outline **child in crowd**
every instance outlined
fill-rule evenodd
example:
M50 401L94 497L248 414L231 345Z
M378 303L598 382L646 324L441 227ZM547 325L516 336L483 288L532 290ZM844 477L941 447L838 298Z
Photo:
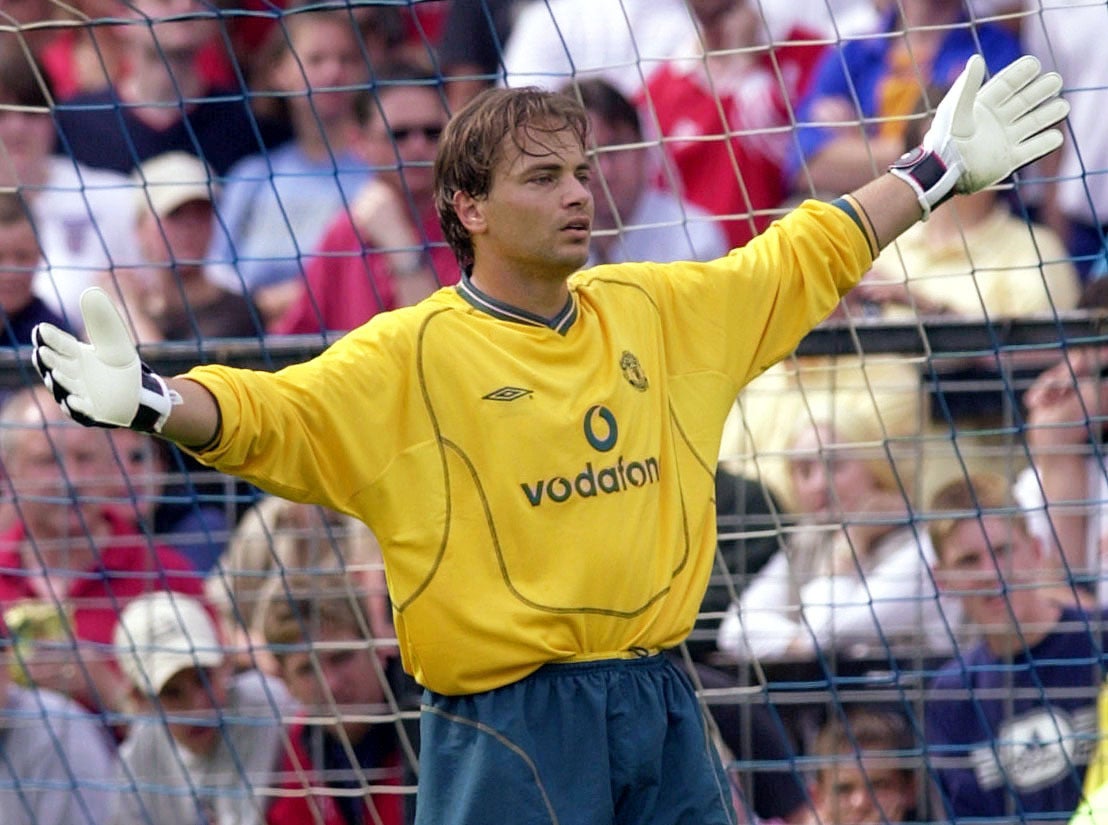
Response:
M282 789L301 791L282 795L270 807L268 825L318 822L327 825L361 822L401 825L405 820L405 765L415 759L399 719L389 711L398 703L386 676L387 654L376 648L365 594L353 587L349 578L332 574L295 576L287 584L287 596L277 596L265 617L265 637L277 659L280 675L311 717L336 720L326 726L305 720L294 723L288 732L292 749L282 764Z
M1068 818L1082 799L1082 782L1097 737L1097 691L1105 676L1101 657L1108 643L1105 608L1087 611L1073 603L1064 605L1056 596L1057 569L1045 563L1042 543L1031 534L1005 477L979 473L951 481L937 492L928 511L934 515L929 527L935 551L935 578L946 594L960 598L965 616L983 640L943 667L933 679L925 706L927 748L932 753L943 812L955 819L1011 817L1014 811L1035 819Z
M282 684L255 671L231 674L214 621L200 600L160 592L133 600L124 610L113 637L118 659L130 685L130 697L141 718L134 722L121 749L126 784L117 825L146 822L162 825L262 825L271 796L263 792L274 784L274 771L285 749L284 719L294 713L294 705Z
M879 825L911 821L917 805L917 783L911 760L918 747L907 719L898 711L867 706L855 706L836 710L817 735L811 755L818 765L810 791L813 808L805 825Z

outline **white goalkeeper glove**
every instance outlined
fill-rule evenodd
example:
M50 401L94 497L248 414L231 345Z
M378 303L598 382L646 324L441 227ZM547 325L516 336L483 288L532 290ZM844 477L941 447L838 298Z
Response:
M1069 103L1058 96L1062 86L1062 78L1055 72L1042 73L1039 61L1034 56L1025 56L1008 65L982 86L986 64L980 55L974 55L936 109L933 121L920 146L899 158L889 170L915 188L926 221L932 209L956 193L976 192L1001 181L1017 169L1058 148L1062 142L1061 130L1050 127L1064 119L1069 111Z
M89 342L84 344L72 335L49 323L40 323L33 330L32 364L60 405L73 420L85 426L122 427L148 432L161 432L174 405L181 402L181 396L169 388L163 379L142 362L127 327L111 299L103 289L93 287L84 291L79 302Z

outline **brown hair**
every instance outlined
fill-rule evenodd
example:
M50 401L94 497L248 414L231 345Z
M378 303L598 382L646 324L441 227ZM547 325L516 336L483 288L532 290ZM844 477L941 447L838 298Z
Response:
M867 756L879 756L902 760L901 772L910 776L913 770L908 765L911 752L916 746L915 738L907 720L903 714L897 711L858 706L848 709L842 714L834 714L819 731L813 745L812 755L821 758L819 769L821 773L829 767L834 759L845 754L855 754Z
M278 661L289 652L285 647L305 644L322 628L350 632L360 638L371 639L370 620L366 611L366 593L355 586L351 577L343 574L330 573L326 574L303 574L287 578L283 592L276 596L266 612L264 623L264 634L267 645L278 646L273 652Z
M487 89L476 96L452 118L443 134L434 166L435 200L442 230L463 271L468 272L472 269L474 254L472 239L455 212L453 200L456 193L461 192L476 199L484 199L490 192L494 170L503 157L506 138L511 138L516 148L523 152L525 138L541 139L570 130L585 150L588 137L588 117L580 103L569 96L532 87L510 89Z
M1015 527L1025 534L1030 534L1025 517L1013 500L1011 486L1006 478L994 473L979 473L954 479L941 487L932 498L929 510L938 516L930 524L928 529L937 561L942 564L943 548L958 525L967 519L978 519L985 515L1002 515L1014 518Z

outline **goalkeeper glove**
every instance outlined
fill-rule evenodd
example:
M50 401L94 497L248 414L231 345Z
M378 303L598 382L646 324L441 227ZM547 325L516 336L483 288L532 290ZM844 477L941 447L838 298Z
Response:
M89 343L83 343L72 335L49 323L40 323L33 330L32 364L60 405L73 420L85 426L125 427L146 432L161 432L174 405L181 403L181 396L169 388L163 378L152 371L140 358L122 317L105 290L91 287L82 294L80 304Z
M986 64L981 56L974 55L936 109L933 121L920 146L902 156L890 168L890 172L909 183L915 190L926 221L932 209L956 193L972 193L997 183L1019 168L1058 148L1062 142L1061 130L1047 128L1065 119L1070 105L1058 95L1062 87L1062 79L1056 72L1042 74L1039 61L1031 56L1025 56L1008 65L982 86Z

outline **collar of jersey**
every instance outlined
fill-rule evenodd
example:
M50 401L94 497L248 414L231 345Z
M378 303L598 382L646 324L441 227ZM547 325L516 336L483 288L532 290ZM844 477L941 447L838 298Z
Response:
M549 328L562 336L566 335L576 319L578 312L571 293L565 305L553 318L547 318L498 300L486 294L474 285L468 275L463 274L456 287L458 294L475 308L498 319L518 323Z

